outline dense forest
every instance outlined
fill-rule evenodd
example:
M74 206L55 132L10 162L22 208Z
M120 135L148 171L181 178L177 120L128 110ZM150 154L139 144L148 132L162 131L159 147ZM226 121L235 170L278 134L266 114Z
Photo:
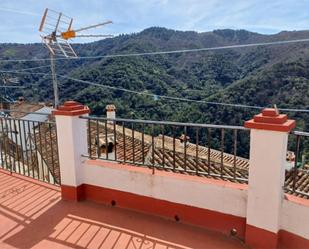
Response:
M174 100L158 97L161 95L207 101L260 106L271 106L275 104L280 108L294 108L309 109L309 42L281 45L263 46L188 53L108 58L102 58L83 60L57 60L57 74L92 82L102 85L102 87L74 81L63 77L58 77L60 85L60 97L62 101L70 99L89 105L95 115L104 115L106 104L116 104L118 117L203 123L209 123L233 125L241 125L260 110L232 107ZM72 44L78 56L92 56L199 48L252 43L309 38L309 31L299 31L283 32L273 35L264 35L243 30L218 30L200 33L189 31L185 32L156 27L152 27L141 32L83 44ZM30 74L28 70L13 76L18 76L25 89L21 90L12 90L11 96L15 98L22 95L29 101L53 101L53 94L49 67L32 70L33 73L46 73L44 74ZM0 44L0 59L39 58L48 58L47 49L39 44ZM2 62L0 64L1 71L5 71L49 65L49 62ZM301 113L289 112L289 117L297 119L298 129L309 131L309 113ZM105 86L123 88L140 92L140 95L104 87ZM158 96L150 96L146 94L153 94Z
M93 82L107 86L117 87L147 93L199 100L261 106L271 106L275 104L283 108L309 108L309 72L308 68L309 60L309 43L294 43L294 44L208 51L195 53L188 53L95 59L89 60L57 61L57 74ZM90 106L94 114L103 115L105 104L114 103L117 107L119 117L177 121L241 125L246 120L259 110L218 106L199 103L179 101L139 94L135 94L86 84L58 77L60 84L60 94L61 100L74 99ZM78 55L86 56L174 50L262 42L304 38L309 36L309 32L282 32L275 35L263 35L242 30L218 30L202 33L177 31L154 27L135 34L118 36L114 38L83 44L73 44ZM17 75L25 89L12 91L11 94L14 98L22 94L28 101L52 101L52 88L49 67L31 71L49 75L21 73ZM40 44L0 44L0 57L4 59L25 58L44 58L48 57L47 50ZM48 65L48 62L21 62L17 63L7 62L1 62L1 70L11 70ZM301 129L308 130L308 114L300 113L290 113L290 117L295 117L299 120L298 125Z

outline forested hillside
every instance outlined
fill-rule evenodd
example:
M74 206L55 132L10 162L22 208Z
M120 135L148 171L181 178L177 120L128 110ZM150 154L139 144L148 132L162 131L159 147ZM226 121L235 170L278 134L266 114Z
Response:
M200 100L263 106L271 106L276 103L279 107L284 107L309 109L309 43L293 43L295 44L219 50L206 52L112 58L69 61L65 60L57 61L57 71L58 75L64 75L104 85L128 89L148 93ZM258 110L226 107L197 103L168 100L163 98L140 95L85 84L62 78L58 78L60 83L60 96L62 100L74 99L90 106L96 115L103 115L105 104L114 103L117 107L119 117L210 123L231 124L241 125L243 121L251 117ZM118 36L114 38L86 44L74 44L77 54L81 56L91 56L156 51L161 51L230 45L305 38L309 38L309 32L284 32L274 35L263 35L242 30L218 30L202 33L177 31L154 27L135 34ZM22 85L26 87L23 91L15 90L10 94L14 97L21 95L32 101L51 101L53 97L50 75L28 74L18 74ZM29 58L48 58L47 50L40 44L0 44L0 59ZM0 62L0 70L11 70L48 65L48 62L30 62L24 63ZM309 118L308 114L300 113L289 113L293 117L297 117L299 129L309 130L308 124ZM43 68L32 72L50 73L50 68Z

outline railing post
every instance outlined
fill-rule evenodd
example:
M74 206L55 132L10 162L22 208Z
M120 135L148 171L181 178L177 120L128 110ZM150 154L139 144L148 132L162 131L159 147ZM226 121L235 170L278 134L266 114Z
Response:
M59 106L53 113L56 119L58 147L61 179L61 185L62 199L67 200L72 200L77 201L82 199L82 191L81 187L82 173L81 167L82 163L82 155L87 153L87 121L78 117L81 115L87 115L90 111L87 107L73 101L66 101L63 106Z
M288 120L287 115L280 114L274 109L267 108L263 110L261 114L255 115L253 119L245 122L245 127L251 129L249 180L247 210L246 238L246 244L253 248L277 248L278 238L278 234L280 227L280 211L284 195L283 187L284 185L286 157L287 148L288 134L295 126L295 120Z

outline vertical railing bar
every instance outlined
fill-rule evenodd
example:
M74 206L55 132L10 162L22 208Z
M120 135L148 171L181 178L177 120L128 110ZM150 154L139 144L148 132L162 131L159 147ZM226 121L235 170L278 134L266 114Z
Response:
M234 131L234 146L233 153L234 151L233 164L233 170L234 168L233 172L234 170L233 175L235 181L236 179L236 175L237 159L237 140L238 134L236 128Z
M97 157L100 158L101 156L100 146L99 133L99 122L100 121L96 120L96 137L97 153Z
M25 163L24 154L24 150L22 135L22 131L20 119L18 119L19 135L20 143L21 153L22 167L23 171L23 175L26 175L25 170Z
M37 145L37 140L36 136L35 132L36 133L35 123L34 121L32 122L33 128L32 126L33 130L34 144L34 149L36 158L37 166L38 174L37 178L39 179L40 177L40 173L39 160L37 150L38 152Z
M211 158L211 130L209 127L207 130L207 138L208 154L208 175L212 174L211 173L211 160L210 162Z
M13 172L13 169L16 173L16 168L15 170L16 165L14 164L16 164L15 159L14 152L13 152L13 156L11 156L9 157L13 159L12 160L13 164L11 164L10 171ZM8 119L9 123L10 137L8 135L8 140L9 138L12 142L13 141L12 126L11 121L12 120ZM11 149L14 150L13 147L12 149L10 145L9 147L9 154L10 156ZM8 133L9 135L9 130ZM10 161L11 163L11 160Z
M47 168L47 179L48 183L51 183L50 174L51 170L52 171L49 166L48 156L49 156L48 150L47 146L48 146L47 138L48 134L47 131L43 132L44 134L44 146L42 147L45 147L46 158L45 161ZM46 125L43 123L41 124L45 126L43 126L43 129L44 127L46 131ZM42 155L43 153L43 148L41 149L42 151Z
M88 120L88 144L89 142L88 146L89 154L90 158L92 158L92 143L91 128L91 120Z
M125 124L126 123L122 122L123 132L123 148L124 158L124 162L126 162L126 141L125 128Z
M299 156L299 152L300 146L301 137L300 135L296 135L296 147L295 158L293 174L293 184L292 188L293 192L295 191L296 187L298 171L297 164Z
M176 148L175 133L175 126L172 126L173 138L173 171L177 170L176 169L176 150L175 152Z
M222 179L223 177L224 161L224 140L225 130L223 129L221 129L221 158L220 173Z
M135 136L134 131L134 123L131 124L132 132L132 147L133 159L132 157L133 161L133 165L135 162L135 139L134 134Z
M165 167L165 129L163 123L162 125L162 150L163 154L162 163L164 169Z
M31 158L32 172L32 177L35 178L34 171L34 165L33 152L32 143L31 134L30 125L30 121L27 121L28 129L28 135L30 146L30 154ZM34 135L34 140L35 138L35 133Z
M5 146L5 138L4 133L3 120L4 119L0 118L1 128L1 138L2 138L0 142L1 158L1 168L5 169L6 167L6 163Z
M17 160L18 170L19 172L17 173L21 174L20 159L19 150L18 141L17 130L16 121L18 120L12 119L14 127L15 139L15 147Z
M108 130L108 124L106 119L105 121L105 146L106 148L105 153L106 159L109 159L108 151L109 147L108 136L108 132L107 128Z
M186 173L187 169L187 126L184 126L184 170Z
M45 176L44 165L43 150L42 143L42 139L41 124L38 122L37 122L39 134L39 142L40 152L39 150L35 151L38 153L39 152L41 160L42 171L43 177L43 181L45 181Z
M145 162L145 146L144 142L146 141L144 141L145 129L145 123L142 123L142 161L144 166Z
M196 131L196 156L195 154L196 162L196 173L198 176L199 165L198 161L199 151L199 129L197 126Z
M22 122L23 124L23 129L24 133L23 131L25 146L26 161L27 163L27 176L30 176L29 161L28 147L27 140L27 133L25 123L26 121L23 120Z
M52 137L52 127L50 123L48 125L49 132L50 144L51 151L52 167L52 174L54 182L55 183L57 182L55 170L55 166L54 153L54 145Z
M8 126L7 121L8 120L4 119L5 126L4 130L5 128L6 138L5 144L6 158L6 169L11 171L12 164L12 160L10 156L9 145L9 140L7 139L9 139L8 135L9 137L8 130L9 129Z
M10 124L10 120L8 118L6 121L5 119L6 133L6 141L7 139L6 145L6 149L7 155L9 158L9 169L11 173L13 170L13 164L14 162L12 156L10 155L11 151L9 134L10 125L8 125ZM9 124L7 123L9 122Z
M152 135L151 133L152 138L151 136L152 150L152 174L155 174L155 162L154 158L155 154L154 151L155 153L155 149L154 145L155 147L154 140L154 124L152 124L152 133L151 131Z
M116 122L117 121L113 120L113 124L114 136L114 147L115 145L114 150L115 148L114 155L115 161L117 161L117 139L116 126Z

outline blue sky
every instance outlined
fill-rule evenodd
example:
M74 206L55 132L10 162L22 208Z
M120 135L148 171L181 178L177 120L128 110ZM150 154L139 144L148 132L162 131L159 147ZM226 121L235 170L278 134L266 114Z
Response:
M69 16L74 17L73 27L76 28L90 24L94 24L109 19L115 23L92 32L91 33L117 34L138 32L150 26L158 26L181 30L209 31L215 29L231 28L234 29L245 29L266 34L270 34L279 32L283 30L303 30L309 28L309 0L192 0L74 0L0 0L0 42L14 42L23 43L40 42L38 31L38 26L43 12L46 7L63 12Z

